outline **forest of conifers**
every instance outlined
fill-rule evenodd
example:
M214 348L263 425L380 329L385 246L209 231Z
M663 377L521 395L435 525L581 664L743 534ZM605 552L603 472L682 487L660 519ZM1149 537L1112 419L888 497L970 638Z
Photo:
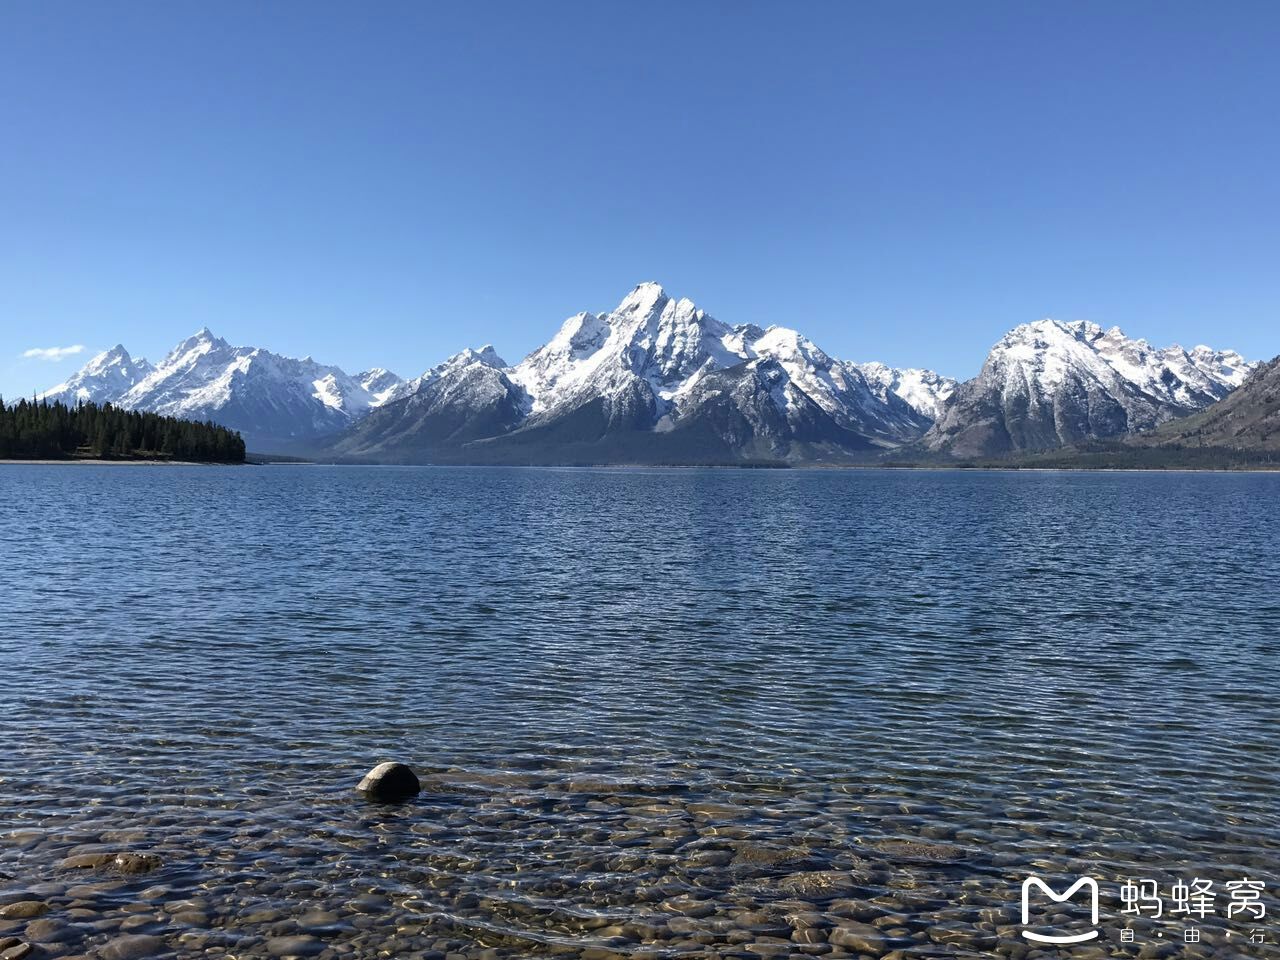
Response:
M23 401L11 405L0 401L0 459L72 459L76 458L141 459L243 463L246 445L238 433L214 424L189 421L146 412L124 410L108 404L82 403L70 408L61 402Z

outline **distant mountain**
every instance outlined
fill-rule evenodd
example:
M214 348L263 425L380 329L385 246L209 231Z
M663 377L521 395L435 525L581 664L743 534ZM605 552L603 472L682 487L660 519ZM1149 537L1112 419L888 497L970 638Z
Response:
M611 313L580 313L566 320L552 340L510 368L489 347L456 355L403 388L409 395L392 400L353 426L330 448L335 456L404 461L549 463L714 462L863 459L917 438L931 425L933 412L956 383L928 371L901 371L875 364L863 366L834 359L798 332L783 327L727 326L685 299L671 299L657 283L639 284Z
M1256 366L1236 353L1203 347L1160 349L1091 323L1044 320L1015 327L993 347L978 377L962 384L929 370L844 361L830 356L797 330L782 326L728 325L655 283L642 283L608 313L579 313L565 321L552 338L513 367L487 346L463 351L409 381L379 367L353 375L307 358L293 359L259 348L233 346L203 328L153 366L118 346L93 358L83 369L45 394L49 399L97 401L189 419L211 420L242 432L252 452L407 463L845 463L897 458L990 459L1121 440L1201 411L1232 393Z
M1256 367L1240 387L1222 400L1191 416L1166 424L1154 431L1129 438L1131 445L1147 448L1211 448L1249 453L1280 453L1280 356Z
M336 434L374 408L394 398L404 382L394 374L378 368L353 377L337 367L320 364L310 358L292 359L258 348L232 346L205 328L178 344L161 362L153 366L144 360L134 361L120 345L90 361L79 373L44 395L50 399L90 400L197 421L211 420L240 432L252 451L283 452L309 449L318 439Z
M114 402L153 371L153 366L144 359L134 359L122 345L118 345L93 357L88 363L69 379L40 394L39 398L50 402L59 401L71 406L79 402Z
M954 392L958 384L956 380L941 375L933 371L919 368L894 368L878 362L856 364L876 395L887 402L887 395L892 392L905 401L918 413L933 421L938 418L946 402Z
M970 465L1067 469L1280 469L1280 356L1257 366L1241 386L1221 400L1194 414L1167 422L1154 430L1099 440L1093 440L1061 448L969 461Z
M1093 323L1044 320L1015 327L991 351L978 377L960 385L944 406L936 422L922 439L919 447L928 452L956 457L990 457L1019 452L1044 450L1151 429L1167 421L1189 415L1225 397L1243 382L1255 365L1235 353L1201 346L1188 351L1176 346L1156 350L1144 340L1129 339L1116 327L1106 330Z
M415 460L417 452L459 447L465 443L507 433L523 420L524 394L508 379L504 363L488 345L478 351L467 349L404 385L402 398L386 404L353 426L327 449L329 456Z

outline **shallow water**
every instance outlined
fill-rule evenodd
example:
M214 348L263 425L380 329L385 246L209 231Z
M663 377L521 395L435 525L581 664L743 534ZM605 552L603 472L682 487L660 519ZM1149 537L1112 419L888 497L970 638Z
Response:
M116 467L0 465L0 696L0 904L38 901L41 918L0 918L0 934L39 944L43 956L585 957L952 956L1271 956L1280 954L1280 726L1280 475L820 471ZM1100 938L1075 948L1041 948L1020 937L1019 886L1030 873L1060 881L1087 873L1101 884ZM1203 919L1123 915L1120 885L1130 879L1215 881L1215 911ZM423 779L423 795L401 808L368 804L351 789L368 768L387 757L409 761ZM1227 881L1264 880L1265 918L1228 914ZM118 850L151 853L152 863L75 865Z

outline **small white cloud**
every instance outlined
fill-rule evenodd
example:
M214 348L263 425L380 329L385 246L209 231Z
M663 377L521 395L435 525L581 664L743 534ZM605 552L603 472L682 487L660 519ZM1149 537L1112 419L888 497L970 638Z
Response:
M60 361L66 358L83 352L86 347L82 344L70 345L72 346L43 348L33 348L27 350L21 355L25 358L56 362Z

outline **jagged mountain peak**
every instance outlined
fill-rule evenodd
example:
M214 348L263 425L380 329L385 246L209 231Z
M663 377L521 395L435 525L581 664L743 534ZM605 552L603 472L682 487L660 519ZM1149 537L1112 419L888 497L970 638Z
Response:
M1241 386L1253 373L1259 364L1249 361L1235 350L1218 350L1205 345L1197 345L1185 353L1193 363L1211 374L1236 387Z
M424 376L438 375L441 371L477 364L501 370L506 368L507 364L496 352L492 345L487 344L477 348L468 347L450 356L446 360L429 370Z
M784 358L793 358L821 367L829 366L833 360L811 340L792 328L775 325L770 325L750 344L757 353Z
M555 336L545 346L535 353L545 352L549 354L567 355L579 358L599 348L610 333L609 315L581 312L569 318L564 322Z
M504 372L507 368L506 362L499 356L491 345L487 344L479 348L465 348L425 371L421 376L409 381L405 381L398 385L389 397L387 402L402 399L419 393L427 386L447 377L477 366Z
M88 361L82 369L82 372L96 372L104 370L110 366L133 363L133 359L123 345L118 343L114 346L97 354Z
M372 398L371 407L379 406L399 397L406 381L396 374L382 367L374 367L357 374L355 378L362 388L370 394Z
M662 309L669 299L662 285L654 281L648 281L638 284L620 303L612 314L620 317L633 316L647 316Z
M186 342L197 343L225 344L228 342L217 336L206 324L188 338Z
M95 357L72 378L45 394L50 399L107 401L129 409L144 409L182 418L214 421L241 431L257 451L286 451L338 431L380 404L390 401L403 381L385 369L354 377L337 367L319 363L310 358L294 359L257 347L235 347L204 326L177 344L158 365L132 359L121 344Z
M160 366L176 361L187 355L194 353L208 353L215 350L223 350L230 349L230 344L225 340L217 336L206 326L202 326L198 331L178 343L168 354Z
M1063 321L1048 317L1017 325L1004 334L997 346L1012 346L1033 343L1042 348L1048 345L1075 342L1089 343L1103 336L1105 330L1098 324L1087 320ZM1113 329L1115 333L1123 336L1118 327Z
M524 391L529 412L538 416L579 406L602 394L615 398L632 395L639 380L654 394L668 393L703 365L713 353L725 353L725 346L718 341L729 331L687 299L672 299L657 282L639 283L610 314L577 313L565 321L552 341L530 354L511 371L511 377Z
M508 366L491 344L486 344L477 349L467 348L456 356L465 359L469 362L477 362L498 369L503 369Z
M841 429L888 446L918 436L933 419L897 393L897 381L888 386L870 384L855 365L835 360L796 329L781 325L728 327L688 298L672 296L658 283L637 284L611 313L580 312L567 319L550 341L507 372L522 392L529 427L560 422L590 408L589 422L605 424L607 428L645 429L661 422L688 424L679 411L693 403L707 409L703 379L719 390L744 375L758 386L765 383L775 404L812 404ZM744 364L743 373L731 375L724 373ZM918 385L918 394L929 388Z
M134 358L120 343L95 355L77 372L61 383L38 395L40 399L74 404L80 402L113 403L130 388L150 374L154 367L144 358Z
M341 455L399 460L453 458L491 462L551 462L585 455L589 462L662 458L676 448L694 460L766 456L835 458L860 456L919 437L932 418L899 393L902 372L887 368L884 382L870 383L856 365L834 359L792 326L726 325L686 297L673 296L655 281L638 284L609 312L580 311L563 321L553 337L512 368L484 349L463 351L422 375L402 401L389 403L353 428L332 448ZM954 383L920 370L917 392L923 395Z
M866 379L872 391L886 403L890 403L893 395L899 397L914 411L930 422L936 421L958 385L958 381L923 368L896 368L880 362L873 362L854 364Z

